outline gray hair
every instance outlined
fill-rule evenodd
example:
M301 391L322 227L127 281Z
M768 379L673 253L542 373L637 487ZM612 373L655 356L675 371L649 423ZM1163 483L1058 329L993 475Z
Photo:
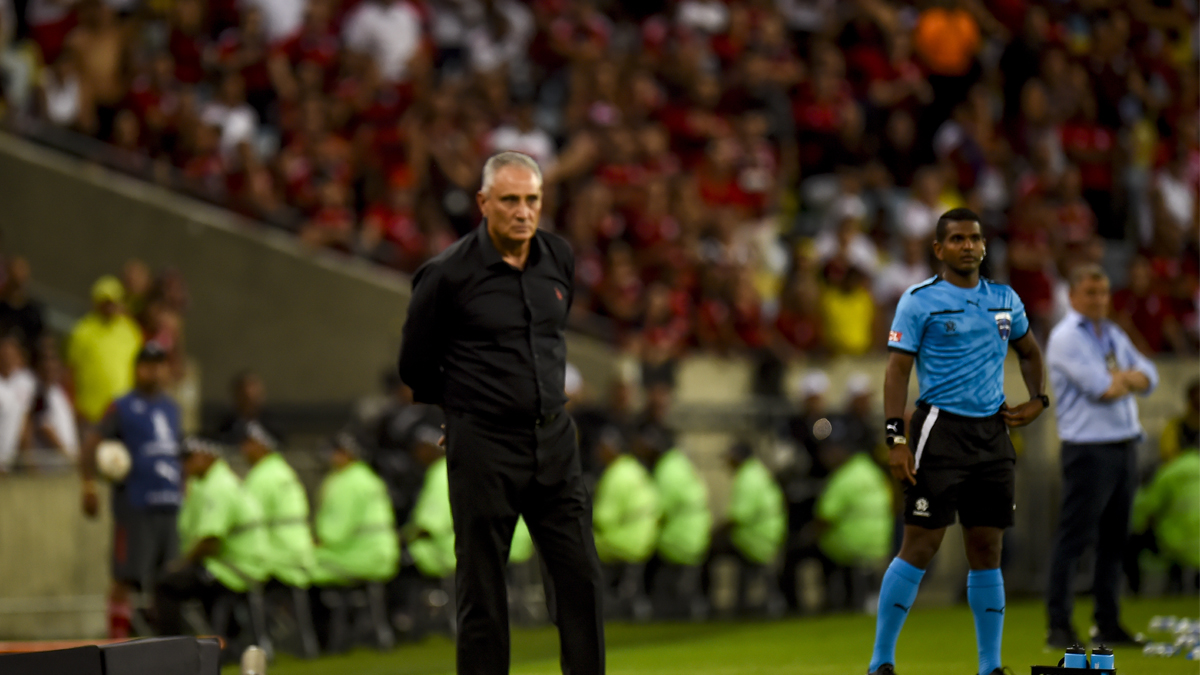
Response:
M1072 291L1085 281L1096 280L1096 279L1108 281L1108 276L1100 265L1093 263L1086 263L1077 266L1069 273L1069 287Z
M491 156L486 162L483 168L481 192L487 193L493 184L496 173L502 168L509 166L515 166L524 168L534 173L540 185L543 179L541 169L535 160L528 155L513 151L506 151Z

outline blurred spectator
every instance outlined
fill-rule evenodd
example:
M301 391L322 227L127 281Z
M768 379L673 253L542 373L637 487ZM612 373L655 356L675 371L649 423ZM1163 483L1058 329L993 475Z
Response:
M85 422L94 424L99 421L113 400L131 389L133 382L133 366L136 355L143 342L142 333L135 322L126 315L123 308L124 290L117 278L105 275L95 282L91 291L93 308L72 330L67 351L67 363L73 374L76 404L80 415Z
M44 328L44 311L41 303L30 296L31 267L25 258L15 257L9 261L6 278L0 288L0 334L15 334L21 342L27 353L33 353L40 343Z
M1165 465L1170 462L1184 450L1200 446L1200 381L1194 379L1189 385L1186 392L1185 410L1182 415L1170 419L1164 427L1159 442L1159 453L1161 463Z
M554 142L550 135L536 124L535 115L536 109L533 101L527 100L516 104L512 120L494 129L488 140L488 152L516 151L526 154L534 158L545 173L553 167L556 156L556 150Z
M80 438L73 406L64 386L66 374L58 352L58 343L48 334L39 341L33 360L36 383L24 429L21 444L22 450L52 450L74 463L79 454Z
M821 293L821 301L826 344L831 353L841 355L860 355L865 353L874 345L875 305L868 287L869 280L865 274L856 267L846 267L835 262L829 266L828 281Z
M224 162L231 163L239 146L244 143L253 143L258 129L258 113L247 103L245 81L239 72L229 72L222 79L216 97L205 106L201 115L202 122L220 130L219 150Z
M1127 333L1138 350L1146 354L1173 352L1180 354L1188 353L1186 342L1176 314L1174 301L1170 296L1155 289L1155 281L1150 263L1146 258L1139 256L1134 259L1129 268L1127 288L1113 294L1114 321Z
M266 395L265 385L260 375L252 370L243 370L234 376L229 383L232 408L217 424L214 436L223 442L240 443L245 436L245 431L252 423L259 426L276 444L286 440L285 430L265 407Z
M78 7L79 24L67 37L65 50L79 57L77 64L81 79L88 84L89 104L94 105L95 133L102 139L111 139L117 114L126 96L130 55L127 34L112 7L101 0L83 0Z
M873 294L877 304L889 316L894 310L895 305L907 289L924 281L934 275L928 261L929 243L928 238L907 237L902 240L902 254L900 258L891 260L880 269L873 282ZM890 316L886 317L890 322Z
M600 444L600 460L605 467L595 488L592 521L595 543L607 587L606 615L637 618L644 614L645 590L644 565L653 554L658 541L662 506L654 480L646 469L635 457L628 453L623 440Z
M37 101L39 113L56 125L74 129L87 133L94 133L96 126L95 113L91 88L80 72L79 57L73 52L65 52L42 71L39 84Z
M34 376L28 369L19 338L13 334L0 335L0 472L10 472L17 459L29 412L38 388L38 383Z
M413 75L413 60L420 48L422 39L421 16L409 0L364 0L347 16L343 30L345 43L352 52L372 59L380 74L386 82L397 84L408 81Z

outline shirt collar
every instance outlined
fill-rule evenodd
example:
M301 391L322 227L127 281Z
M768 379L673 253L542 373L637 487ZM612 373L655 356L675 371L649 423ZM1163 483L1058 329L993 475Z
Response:
M507 265L493 243L487 231L487 222L485 218L476 229L475 234L479 240L478 249L485 267L491 267L500 263ZM530 251L526 266L528 267L539 259L542 243L542 238L538 236L541 230L536 230L531 242Z
M1083 328L1091 334L1096 335L1094 327L1098 327L1101 335L1105 335L1108 322L1107 320L1102 320L1095 325L1092 320L1072 308L1067 310L1067 317L1076 326Z

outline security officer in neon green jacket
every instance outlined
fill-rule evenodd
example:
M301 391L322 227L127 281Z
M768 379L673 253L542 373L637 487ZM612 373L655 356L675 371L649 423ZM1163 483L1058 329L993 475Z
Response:
M606 467L597 484L594 498L593 525L596 547L601 562L609 566L631 563L644 563L654 552L658 539L661 510L656 487L646 468L633 456L620 450L616 444L601 443L601 458Z
M267 562L271 577L286 585L302 588L309 586L311 571L314 565L314 547L309 522L309 504L305 490L296 473L279 452L277 442L259 422L250 419L237 432L242 453L251 467L244 480L244 489L257 500L263 511L263 523L268 543Z
M730 495L729 512L729 536L734 549L748 562L759 565L770 564L778 555L786 534L785 501L781 490L771 473L761 461L754 457L752 447L747 443L738 443L730 451L729 462L734 474Z
M183 632L180 608L183 601L198 598L210 612L216 597L224 590L242 593L267 579L266 548L267 544L260 509L256 501L245 492L237 476L221 456L219 446L199 439L188 439L184 446L184 468L189 477L185 497L178 515L178 530L183 557L171 563L166 574L156 587L156 604L157 628L160 635L176 635Z
M656 550L663 562L674 565L692 566L701 564L707 555L711 539L712 517L709 508L707 487L691 461L674 443L668 432L655 425L647 425L636 434L633 444L634 453L651 471L659 499L661 514L660 529Z
M394 521L394 515L385 484L367 465L358 459L359 445L348 433L337 435L330 458L331 470L321 487L321 501L315 524L317 542L312 581L317 586L347 585L365 581L388 581L396 575L399 562L399 540Z
M1161 557L1175 564L1194 569L1200 566L1200 450L1194 447L1181 451L1174 459L1159 468L1150 484L1137 493L1133 506L1132 531L1136 533L1152 529Z

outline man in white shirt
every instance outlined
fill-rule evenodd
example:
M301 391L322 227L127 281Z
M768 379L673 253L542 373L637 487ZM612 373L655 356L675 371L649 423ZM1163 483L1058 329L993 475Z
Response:
M534 106L532 101L522 101L517 105L515 121L496 128L489 137L490 152L515 151L531 156L535 159L544 172L553 165L556 156L554 142L548 133L537 126L534 117Z
M422 36L420 18L416 9L406 0L365 0L347 18L343 32L345 43L350 50L370 56L374 61L383 79L392 83L401 83L409 80L411 63L419 48Z
M266 36L272 44L289 38L300 30L308 5L307 0L240 0L243 6L256 8L261 12Z
M25 422L36 388L36 381L33 375L25 366L25 361L20 343L16 336L10 334L0 337L0 473L10 471L15 462Z

